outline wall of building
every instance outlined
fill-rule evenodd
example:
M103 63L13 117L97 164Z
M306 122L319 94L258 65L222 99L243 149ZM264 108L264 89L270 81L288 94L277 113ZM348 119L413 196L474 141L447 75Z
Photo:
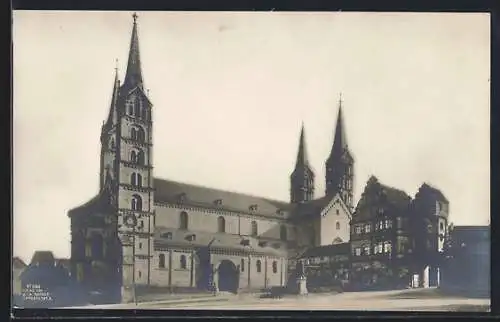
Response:
M289 241L295 239L293 226L283 220L262 218L261 216L255 216L250 214L246 215L223 211L209 209L181 207L172 205L157 204L155 204L156 212L155 222L157 227L180 228L180 215L182 211L188 213L188 230L195 232L197 231L201 232L218 233L218 219L221 215L225 220L225 232L230 234L245 235L251 235L252 231L252 221L257 223L258 236L271 239L280 239L280 226L284 224L287 228L287 236Z
M335 239L339 238L343 241L340 242L348 242L350 239L350 219L349 214L347 210L341 203L340 199L336 196L334 203L326 210L324 212L321 217L320 233L320 237L319 246L329 245L333 243ZM337 229L337 223L339 226Z
M211 263L216 270L223 261L231 261L237 271L239 278L239 289L258 289L271 286L278 286L283 285L286 281L286 262L284 258L260 256L215 253L211 255ZM151 271L152 275L151 285L161 287L197 287L196 282L197 270L200 269L195 255L193 258L193 252L189 250L173 249L167 250L159 250L155 251L152 261ZM159 254L165 255L165 268L159 268ZM181 257L183 254L186 259L186 269L181 268ZM261 261L261 271L257 272L257 261ZM218 275L217 271L214 276L214 281L218 283ZM276 262L276 272L273 271L273 262ZM244 270L240 267L244 263Z

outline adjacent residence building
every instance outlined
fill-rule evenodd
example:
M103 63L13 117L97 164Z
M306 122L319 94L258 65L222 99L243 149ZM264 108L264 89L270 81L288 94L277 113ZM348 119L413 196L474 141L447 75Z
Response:
M368 181L359 201L351 221L351 283L360 288L384 286L391 287L400 283L406 283L412 266L412 233L410 225L410 213L411 197L403 191L383 184L373 175Z

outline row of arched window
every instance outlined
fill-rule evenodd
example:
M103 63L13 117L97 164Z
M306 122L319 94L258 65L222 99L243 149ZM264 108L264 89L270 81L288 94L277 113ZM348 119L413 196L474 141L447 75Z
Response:
M186 269L187 267L187 259L185 255L181 255L179 259L179 268L182 269ZM160 254L159 257L159 268L165 268L165 256L164 254Z
M139 195L135 194L132 196L131 203L131 209L133 210L142 211L142 199Z
M182 269L186 269L187 267L187 259L186 255L181 255L179 259L179 268ZM164 268L166 267L165 256L164 254L159 254L159 268ZM261 260L257 260L256 263L256 269L257 273L261 273L262 269L262 264ZM278 270L278 266L277 261L273 261L272 264L272 272L276 274ZM241 259L241 263L240 268L241 272L245 272L245 259Z
M142 187L142 175L137 173L132 173L130 178L130 182L132 186Z
M257 273L261 273L262 269L262 264L261 260L257 260L256 263L256 269ZM272 264L272 271L273 273L277 273L278 269L278 266L277 261L273 261ZM241 272L244 272L245 268L245 259L242 258L241 261L240 268Z
M131 101L127 102L128 109L127 110L127 115L135 117L140 119L147 120L148 118L148 109L145 107L141 105L143 105L141 100L136 98L135 102L131 102Z
M188 230L189 226L189 220L187 212L184 211L179 214L179 229ZM226 224L225 219L222 215L217 218L217 223L218 229L216 230L220 233L226 233ZM251 235L255 237L258 236L258 226L256 221L251 221ZM280 228L280 239L286 242L287 238L287 228L283 224ZM340 224L337 223L338 229L340 229Z
M145 132L142 127L136 126L134 127L132 127L130 131L131 137L132 139L137 141L141 143L144 143L145 141Z
M140 165L144 165L145 163L145 156L143 151L141 150L139 150L137 151L134 150L130 152L130 161L133 163Z

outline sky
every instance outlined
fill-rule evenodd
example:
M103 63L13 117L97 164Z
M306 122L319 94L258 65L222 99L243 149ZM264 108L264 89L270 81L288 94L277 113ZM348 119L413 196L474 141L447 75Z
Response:
M370 175L375 175L382 183L401 189L414 196L421 184L426 182L440 189L450 201L450 220L456 225L489 225L490 210L489 115L490 26L488 13L418 13L138 12L138 29L144 81L154 108L154 172L157 177L289 201L289 180L297 153L301 123L304 122L309 159L316 176L316 198L324 194L325 162L331 148L340 92L349 147L355 159L355 202L359 198ZM13 254L29 261L35 250L52 250L57 257L70 257L70 223L66 211L87 201L97 193L99 181L100 128L108 113L115 68L123 81L132 27L132 12L69 12L15 11L13 15L13 183Z

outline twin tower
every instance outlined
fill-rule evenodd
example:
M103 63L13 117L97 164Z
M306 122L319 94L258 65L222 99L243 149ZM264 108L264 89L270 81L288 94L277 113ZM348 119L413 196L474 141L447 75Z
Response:
M353 194L354 160L348 148L342 111L342 100L340 100L333 145L329 156L326 162L326 175L325 173L326 185L325 194L327 198L332 197L338 193L348 207L352 211L354 208ZM298 153L295 168L290 177L291 183L291 202L295 204L305 203L314 200L314 195L315 175L309 164L307 155L304 128L302 125L300 137Z

